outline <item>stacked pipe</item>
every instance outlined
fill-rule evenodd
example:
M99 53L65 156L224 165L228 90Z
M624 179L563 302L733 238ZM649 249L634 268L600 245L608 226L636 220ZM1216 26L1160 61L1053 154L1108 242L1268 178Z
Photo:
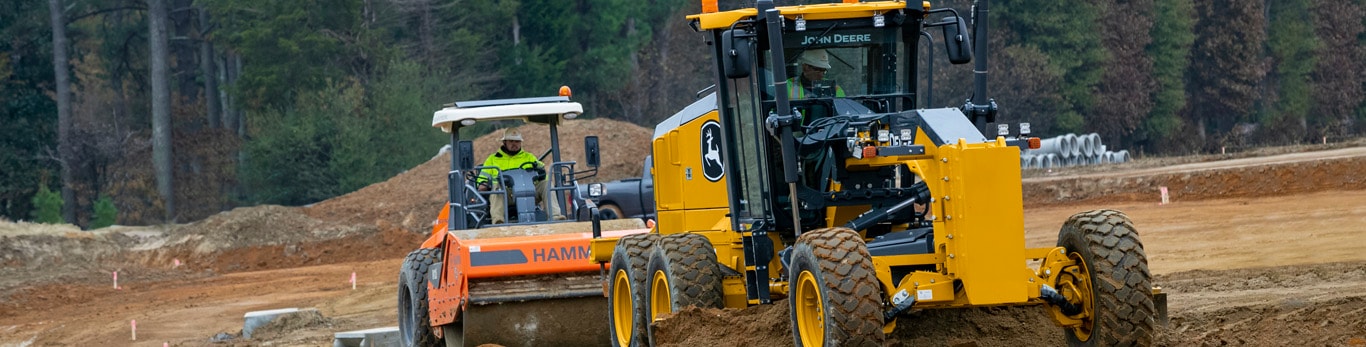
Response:
M1020 163L1022 169L1048 169L1062 167L1089 165L1095 165L1126 162L1131 159L1127 150L1111 151L1101 140L1099 134L1093 133L1081 135L1070 133L1054 137L1042 139L1039 149L1022 151Z

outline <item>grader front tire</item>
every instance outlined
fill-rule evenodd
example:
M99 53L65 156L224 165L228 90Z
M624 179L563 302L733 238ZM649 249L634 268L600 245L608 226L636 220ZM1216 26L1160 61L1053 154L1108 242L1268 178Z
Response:
M789 273L793 292L789 298L795 346L874 346L883 344L884 337L881 309L881 291L875 275L872 260L864 242L856 232L845 228L828 228L803 233L793 248Z
M649 233L625 236L619 239L613 253L609 275L611 279L609 291L609 317L611 324L611 342L613 347L648 346L647 338L649 318L647 299L648 287L648 273L647 269L650 252L659 238L658 234Z
M1121 212L1112 210L1094 210L1073 215L1063 226L1059 234L1058 245L1067 249L1069 256L1082 262L1086 271L1075 277L1065 272L1059 281L1085 284L1074 288L1089 288L1090 293L1071 293L1080 297L1079 303L1091 316L1080 326L1066 330L1069 346L1144 346L1152 344L1155 324L1153 298L1151 292L1151 275L1148 269L1146 255L1131 220Z

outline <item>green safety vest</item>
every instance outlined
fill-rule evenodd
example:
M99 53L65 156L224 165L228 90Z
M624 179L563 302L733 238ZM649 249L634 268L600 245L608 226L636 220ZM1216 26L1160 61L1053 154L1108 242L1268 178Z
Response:
M535 157L536 156L527 151L523 150L515 154L509 154L503 151L501 147L498 151L488 157L482 165L487 166L496 167L500 170L510 170L522 168L523 164L530 162L534 163L537 168L543 167L545 165ZM485 183L491 178L497 178L498 171L491 169L483 169L484 175L480 175L476 180L480 183Z
M789 99L805 99L806 89L802 87L799 80L800 76L788 79L788 83ZM844 90L837 84L835 92L835 97L846 97Z

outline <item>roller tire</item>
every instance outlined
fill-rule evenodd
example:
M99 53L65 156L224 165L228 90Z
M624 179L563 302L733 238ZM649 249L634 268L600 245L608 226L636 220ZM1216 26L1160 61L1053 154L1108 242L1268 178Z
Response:
M599 207L599 212L601 219L605 220L618 219L626 218L625 217L620 207L616 205L608 203L610 204L605 204Z
M646 301L649 319L651 323L661 311L661 307L654 307L661 294L669 295L668 312L678 312L685 308L692 306L704 308L721 308L723 304L722 274L716 259L716 253L707 237L696 234L685 233L663 236L652 250L647 269L650 281ZM667 279L667 293L656 292L654 283L656 276L661 275ZM649 335L650 345L657 345L654 341L654 324L647 324Z
M647 268L650 254L655 244L659 239L659 234L647 233L624 236L619 239L613 253L609 273L609 317L612 346L621 347L647 346L648 322L647 296L648 292L648 272ZM619 271L625 271L628 281L629 301L631 305L630 324L629 332L622 332L629 337L624 343L618 336L617 297L618 290L616 278Z
M814 280L814 288L820 295L818 299L811 299L820 302L822 329L819 340L809 333L809 338L821 341L821 346L881 346L885 338L883 330L881 291L875 273L871 256L867 250L866 245L857 232L846 228L826 228L803 233L793 248L789 271L789 279L794 295L788 298L795 346L815 345L804 343L799 317L804 299L797 297L799 282L803 272L809 272Z
M405 346L440 346L444 344L442 339L436 337L430 324L428 306L427 284L426 277L431 266L441 260L441 250L434 248L425 248L416 250L408 254L404 261L399 274L398 301L398 313L401 344Z
M1076 254L1085 262L1091 286L1092 312L1089 337L1085 342L1079 338L1077 329L1067 329L1068 346L1150 346L1154 340L1155 322L1155 311L1151 289L1151 278L1144 250L1132 221L1121 212L1112 210L1094 210L1074 215L1064 224L1059 233L1058 246L1066 248L1069 255Z

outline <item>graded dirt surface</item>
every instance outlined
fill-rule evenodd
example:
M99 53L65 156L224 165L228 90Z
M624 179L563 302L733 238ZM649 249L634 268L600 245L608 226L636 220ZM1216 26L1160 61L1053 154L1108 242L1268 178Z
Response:
M335 332L396 326L396 273L404 255L422 240L445 190L444 180L403 178L423 170L421 166L384 183L306 208L257 207L237 209L196 223L162 228L121 227L95 233L0 220L0 346L117 345L160 346L164 341L176 346L220 345L209 341L219 334L225 346L328 346ZM1366 168L1366 150L1356 147L1177 165L1032 173L1026 180L1026 243L1031 247L1052 246L1061 223L1074 213L1103 207L1125 211L1136 224L1157 284L1168 294L1170 322L1158 328L1156 345L1366 346L1366 187L1361 186ZM1039 307L918 311L900 318L889 345L1057 346L1064 343L1062 329L1056 328ZM791 346L787 301L739 310L689 309L658 323L657 343L670 346ZM240 338L244 312L292 307L317 308L323 317L275 326L250 340ZM1065 197L1047 189L1069 181L1103 183L1073 186ZM410 192L437 191L436 202L413 203ZM1172 193L1170 204L1159 206L1155 185L1167 186ZM112 270L120 270L120 289L113 289ZM131 340L130 320L137 320L137 341ZM359 280L354 291L348 281L353 271ZM428 169L438 177L444 176L444 168Z

